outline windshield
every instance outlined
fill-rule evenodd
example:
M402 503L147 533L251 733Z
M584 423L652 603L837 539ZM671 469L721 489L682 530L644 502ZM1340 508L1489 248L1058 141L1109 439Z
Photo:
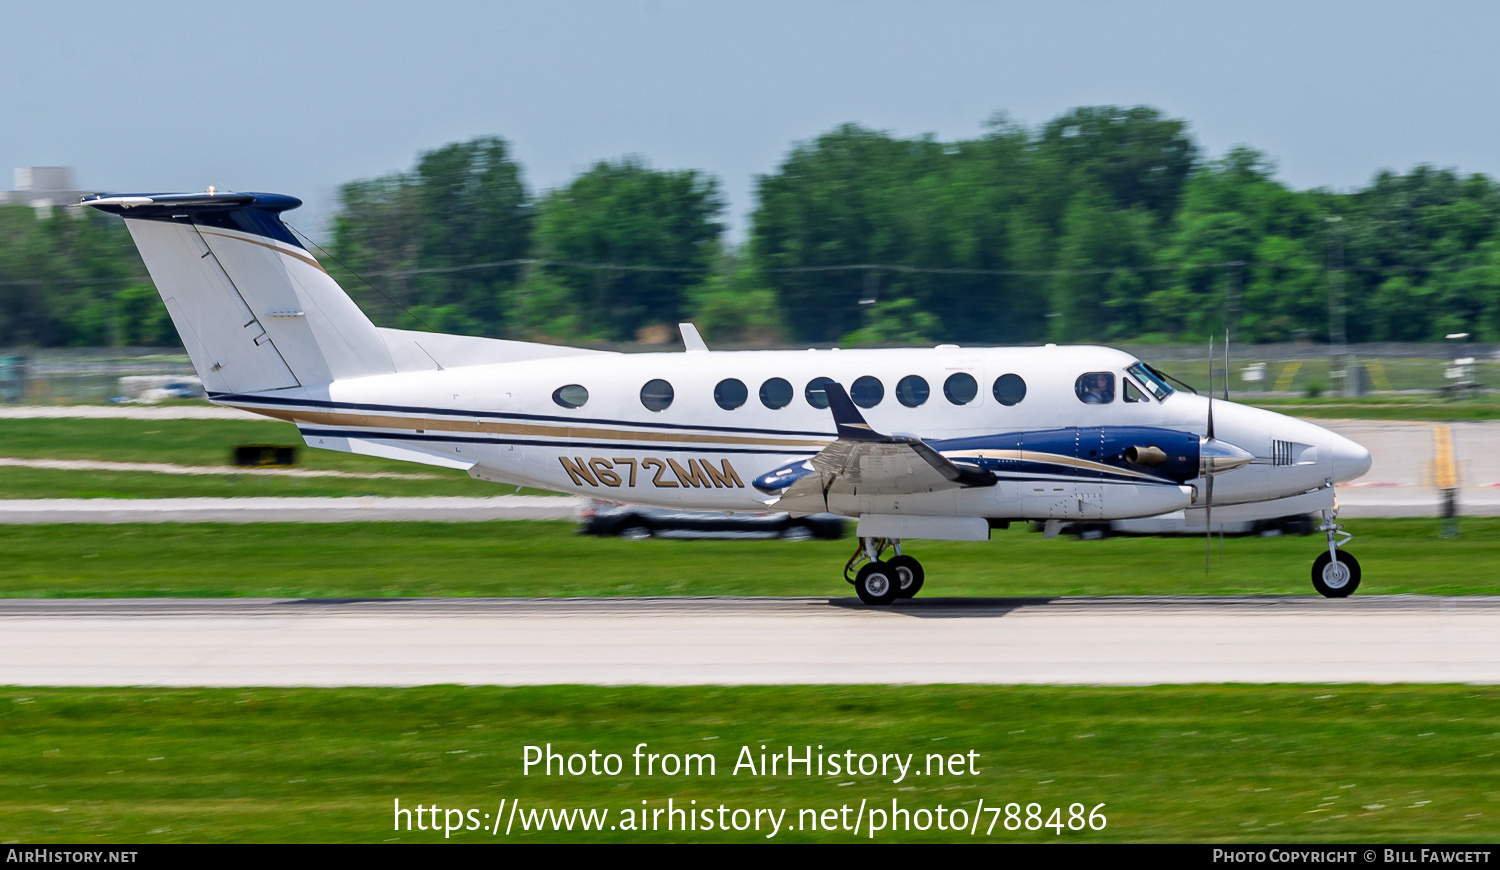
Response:
M1143 386L1153 394L1158 401L1163 400L1174 392L1173 388L1163 379L1147 366L1142 363L1138 362L1127 369L1128 373L1140 381Z

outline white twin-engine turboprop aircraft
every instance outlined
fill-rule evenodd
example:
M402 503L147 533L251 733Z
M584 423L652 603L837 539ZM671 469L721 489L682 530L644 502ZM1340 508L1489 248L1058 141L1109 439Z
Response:
M1159 371L1125 353L1102 346L711 352L691 325L681 327L686 352L629 354L375 327L286 227L279 215L301 201L280 194L198 193L84 197L83 204L123 217L212 401L295 423L310 446L465 470L475 478L661 506L737 511L776 508L800 515L826 511L858 518L859 549L844 570L864 601L880 605L918 592L924 570L900 545L902 538L982 540L1011 521L1045 520L1052 535L1064 521L1102 521L1182 512L1191 526L1321 511L1328 546L1313 565L1312 583L1323 596L1346 597L1360 583L1359 563L1339 548L1351 537L1337 524L1334 485L1358 477L1371 466L1367 449L1306 421L1174 389Z

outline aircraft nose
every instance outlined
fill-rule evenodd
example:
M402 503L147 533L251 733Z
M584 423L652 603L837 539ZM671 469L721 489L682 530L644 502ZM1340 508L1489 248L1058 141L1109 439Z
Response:
M1367 472L1372 464L1372 457L1368 449L1349 439L1334 434L1330 448L1332 455L1332 471L1335 482L1345 482L1358 478Z

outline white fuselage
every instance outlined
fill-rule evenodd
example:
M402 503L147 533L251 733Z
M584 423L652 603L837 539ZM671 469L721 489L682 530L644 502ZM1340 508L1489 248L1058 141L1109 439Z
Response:
M870 405L867 380L861 412L875 431L933 441L1011 432L1078 427L1138 426L1206 434L1209 399L1179 390L1161 399L1126 371L1138 360L1121 351L1098 346L595 354L353 378L318 388L217 396L216 401L296 422L309 445L463 468L475 477L625 502L719 510L763 510L768 500L750 481L779 466L806 460L835 438L831 412L808 401L808 381L825 376L850 389L860 377L879 380L884 397ZM1215 477L1215 506L1281 500L1351 479L1367 470L1371 458L1365 448L1312 423L1225 401L1214 401L1215 436L1256 456L1254 463ZM844 514L901 513L1002 519L1115 518L1155 515L1189 506L1194 487L1157 487L1006 479L996 486L828 506ZM1112 373L1115 393L1108 404L1086 404L1078 392L1079 377L1089 373ZM1025 381L1025 397L1011 406L1000 403L992 391L997 378L1011 373ZM978 384L973 400L958 405L945 395L945 381L964 373ZM914 374L927 384L926 400L910 408L897 397L897 383ZM763 384L779 377L790 384L792 395L785 407L771 408L760 398ZM657 379L670 383L672 399L661 411L643 405L642 387ZM714 390L727 378L742 382L748 397L736 408L721 407ZM553 397L572 384L587 390L587 401L568 408ZM1138 401L1126 402L1127 382ZM1078 486L1092 491L1074 499Z

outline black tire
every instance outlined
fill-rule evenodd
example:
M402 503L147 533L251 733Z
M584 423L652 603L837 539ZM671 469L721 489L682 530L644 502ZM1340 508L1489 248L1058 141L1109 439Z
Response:
M862 602L871 605L889 605L896 599L899 587L896 573L885 562L875 561L867 564L860 569L854 583L856 591Z
M637 523L633 523L620 530L619 537L629 540L644 540L652 537L652 532L650 528Z
M1361 573L1359 564L1353 555L1345 551L1338 551L1338 565L1346 569L1347 577L1338 577L1329 553L1325 551L1314 561L1311 573L1314 588L1324 597L1335 598L1349 597L1360 585Z
M919 561L909 555L897 555L886 563L897 575L897 598L912 598L919 592L923 585L925 577L925 573Z

